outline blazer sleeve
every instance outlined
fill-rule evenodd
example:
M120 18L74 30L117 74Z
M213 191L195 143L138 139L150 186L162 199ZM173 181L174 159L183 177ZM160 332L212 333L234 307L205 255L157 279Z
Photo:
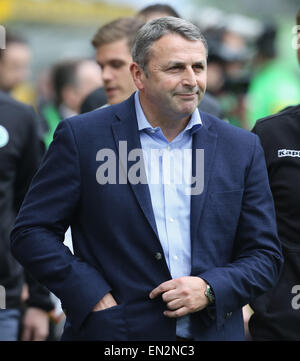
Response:
M11 234L11 247L13 255L37 280L55 294L62 301L62 306L74 328L78 329L88 314L101 298L111 289L101 272L70 252L69 248L63 244L65 233L70 224L79 201L81 184L78 151L69 119L60 123L55 133L54 139L45 157L39 170L35 176L18 215L15 226Z
M255 136L254 149L251 162L245 177L245 182L243 199L239 223L234 244L232 262L222 267L217 267L198 275L210 284L214 292L216 301L216 315L217 327L220 328L230 314L251 301L274 286L279 276L283 261L280 242L278 238L275 213L272 195L270 189L263 150L260 144L257 136Z

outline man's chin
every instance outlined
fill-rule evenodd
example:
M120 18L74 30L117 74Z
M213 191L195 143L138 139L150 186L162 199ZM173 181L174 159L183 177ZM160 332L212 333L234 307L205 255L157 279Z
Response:
M112 98L108 98L108 103L111 105L117 104L122 102L121 98L117 97L110 97Z
M183 104L183 105L181 104L178 108L178 110L181 114L186 115L191 115L195 110L198 106L198 103L194 102L190 104Z

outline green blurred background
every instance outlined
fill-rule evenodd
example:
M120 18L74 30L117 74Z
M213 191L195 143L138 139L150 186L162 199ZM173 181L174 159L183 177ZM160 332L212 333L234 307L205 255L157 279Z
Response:
M94 56L94 51L90 43L90 39L101 24L122 16L134 15L136 11L146 6L157 2L171 4L183 17L201 24L201 16L205 11L212 9L226 15L243 15L250 19L258 20L263 22L270 19L277 22L279 29L279 35L277 40L280 59L284 60L284 66L293 69L297 69L295 51L292 47L292 41L295 36L292 31L295 24L295 16L300 5L299 0L187 0L154 1L138 0L20 0L0 0L0 24L14 32L21 33L28 41L33 53L30 81L34 82L41 71L60 59L82 56Z

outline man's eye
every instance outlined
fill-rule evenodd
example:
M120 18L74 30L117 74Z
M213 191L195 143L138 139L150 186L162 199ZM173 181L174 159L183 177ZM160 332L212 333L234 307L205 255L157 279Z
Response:
M202 71L204 69L203 65L196 65L192 68L194 68L194 70L198 71Z
M174 66L170 68L168 69L170 70L179 70L182 68L179 66Z
M123 62L115 61L117 62L112 62L111 65L113 68L117 69L121 68L124 64Z

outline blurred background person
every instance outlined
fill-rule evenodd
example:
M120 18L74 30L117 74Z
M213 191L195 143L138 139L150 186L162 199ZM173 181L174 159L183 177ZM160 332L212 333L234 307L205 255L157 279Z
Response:
M32 56L31 50L25 39L20 35L7 31L6 34L6 46L5 51L0 52L0 90L10 94L16 99L33 105L35 96L33 87L29 85L28 80L30 73L30 68Z
M0 49L0 170L0 192L1 232L0 245L1 249L0 276L0 284L6 288L7 302L7 310L1 311L0 326L0 339L6 339L43 340L49 336L49 318L48 313L54 306L50 299L50 294L45 288L41 286L28 274L23 272L22 268L11 255L9 248L9 234L15 217L24 197L32 177L37 169L41 158L41 148L38 127L33 110L18 102L14 101L12 97L23 98L29 102L32 101L32 96L27 97L19 88L28 79L31 59L31 51L26 41L20 36L6 31L5 49Z
M278 31L278 27L274 22L263 24L263 29L261 33L258 37L255 44L256 53L253 62L253 70L249 86L248 93L247 120L249 129L252 129L257 119L276 113L281 110L290 105L294 105L298 103L300 98L300 93L299 78L297 81L297 74L289 70L282 61L278 59L276 44L276 39Z
M251 305L254 311L249 323L249 329L253 340L300 340L300 299L299 295L300 289L299 283L300 275L300 193L299 185L300 181L300 104L288 108L274 115L258 120L253 130L260 138L265 154L271 188L275 204L279 237L281 241L284 258L284 266L276 286L270 291L256 299ZM298 35L298 58L300 66L300 8L297 15Z
M0 285L4 286L6 291L6 309L0 311L0 340L23 340L27 341L34 340L45 340L49 335L49 317L48 313L54 306L50 299L50 293L28 274L25 275L23 269L10 252L9 235L14 223L16 216L33 176L38 168L41 158L39 140L37 133L37 126L33 109L16 101L7 94L0 91L0 220ZM3 54L7 50L0 50L0 56L3 60ZM27 296L21 293L28 289ZM7 86L9 82L5 81Z
M158 18L167 16L171 16L179 18L180 16L176 10L172 7L170 5L166 4L157 3L157 4L150 5L145 7L138 11L137 15L136 16L141 19L145 22Z
M132 92L136 90L135 85L132 84L131 77L129 70L129 65L132 60L130 51L132 43L132 39L136 32L146 21L163 16L172 16L179 17L178 13L170 6L165 4L154 4L146 7L137 12L136 19L130 18L119 19L110 23L100 27L92 42L92 44L96 50L97 54L97 58L108 51L107 47L99 46L105 44L108 40L112 43L121 40L119 44L113 44L117 47L121 43L119 51L123 54L124 69L122 67L123 72L115 70L115 77L124 78L124 82L128 83L127 88ZM90 94L88 96L84 101L81 107L81 113L84 113L93 110L106 104L112 104L117 103L112 98L108 99L106 94L105 87L101 87ZM131 95L131 93L124 92L117 102L121 102ZM123 46L122 40L128 38L127 46ZM107 34L111 31L114 34L110 40ZM114 57L119 57L118 52L115 52Z
M246 95L249 82L249 78L246 72L246 65L249 60L249 56L244 39L238 34L232 32L225 28L211 31L206 34L210 50L208 58L208 90L220 103L224 116L231 124L239 127L246 128L245 111Z
M101 27L97 32L92 40L92 44L96 50L96 56L97 62L101 68L102 78L104 87L109 104L116 104L128 98L136 89L129 70L129 66L132 61L130 50L137 31L145 23L137 18L120 18Z
M83 103L81 108L81 112L88 112L106 104L116 104L121 102L128 98L136 89L129 70L129 66L132 61L130 50L137 31L144 23L144 21L133 17L126 17L117 19L100 27L92 39L92 44L96 51L96 56L97 62L101 68L101 72L103 84L103 88L97 89L88 96Z
M34 87L29 84L28 80L30 72L31 61L32 57L31 50L26 40L21 36L7 30L5 41L6 39L5 49L0 50L0 90L8 94L15 99L31 105L35 105L35 94ZM44 148L42 137L42 130L40 127L40 123L37 123L38 128L37 129L39 138L40 150L42 153Z
M207 88L220 102L224 116L231 124L250 130L252 129L257 119L275 113L289 105L297 103L300 96L300 89L296 73L287 61L282 64L283 53L279 58L278 45L278 20L274 19L267 22L263 17L252 18L244 15L226 13L217 9L205 9L198 18L197 22L207 39L209 47L208 68L208 81Z
M21 37L13 34L9 32L6 32L6 46L5 51L0 51L0 89L5 92L11 93L21 84L28 78L30 66L31 56L31 52L29 47L25 40Z
M81 105L86 96L92 91L97 88L102 84L101 71L98 65L93 60L87 59L74 59L62 61L54 65L50 76L53 89L53 103L51 104L42 105L39 110L42 117L44 133L44 141L47 149L52 140L54 132L60 120L79 114Z

